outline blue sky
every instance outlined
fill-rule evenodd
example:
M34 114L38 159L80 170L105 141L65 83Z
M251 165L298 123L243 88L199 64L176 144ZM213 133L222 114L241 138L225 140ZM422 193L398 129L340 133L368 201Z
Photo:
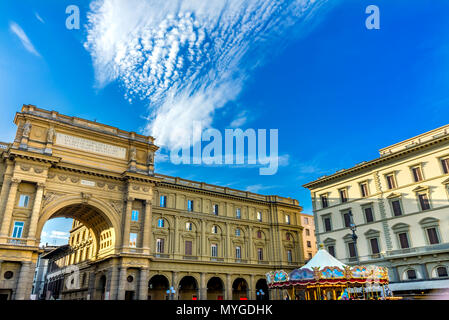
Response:
M126 130L152 134L162 146L161 155L184 137L194 119L221 131L231 127L279 130L279 152L281 164L275 176L261 176L257 166L172 165L163 155L156 159L156 172L266 194L275 194L297 198L308 214L312 211L309 192L300 186L321 176L378 156L378 149L440 126L447 124L449 95L449 1L378 0L286 1L251 0L247 1L141 1L64 1L60 0L30 1L1 1L0 8L0 109L0 141L12 141L15 130L12 117L22 104L33 104L39 107L102 122ZM367 30L365 8L372 3L380 8L380 30ZM80 7L80 30L68 30L65 25L67 5ZM60 234L50 236L52 231L67 231L71 223L54 221L46 224L47 242L52 243Z

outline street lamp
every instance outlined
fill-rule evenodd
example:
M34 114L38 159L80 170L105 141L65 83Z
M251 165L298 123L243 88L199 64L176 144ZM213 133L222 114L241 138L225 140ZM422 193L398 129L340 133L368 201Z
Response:
M168 300L174 300L174 295L176 292L176 291L173 286L171 287L169 288L171 289L166 290L166 295L167 293Z
M357 229L355 223L354 225L353 215L351 211L349 213L351 219L350 228L352 232L352 239L354 242L354 248L356 257L357 265L360 265L359 257L357 247L357 242L358 236L356 235L356 231Z
M260 290L256 291L256 295L258 296L258 300L263 300L263 295L264 297L265 293L262 289L258 289Z

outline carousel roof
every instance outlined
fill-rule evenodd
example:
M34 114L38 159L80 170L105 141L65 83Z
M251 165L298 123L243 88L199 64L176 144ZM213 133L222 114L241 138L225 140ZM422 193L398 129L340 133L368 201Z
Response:
M327 250L321 248L318 251L308 263L302 267L300 269L307 268L311 270L313 269L311 268L318 267L320 271L322 269L326 267L338 267L343 270L346 265L341 262L328 253Z

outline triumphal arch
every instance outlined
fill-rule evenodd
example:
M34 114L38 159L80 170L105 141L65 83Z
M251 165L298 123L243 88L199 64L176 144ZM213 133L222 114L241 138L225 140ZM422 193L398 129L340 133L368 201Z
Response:
M265 273L274 269L290 270L303 262L302 228L299 216L301 209L297 200L275 196L267 196L154 173L154 159L157 148L153 137L125 131L107 125L38 108L32 105L24 105L21 111L16 113L14 121L18 128L13 143L2 143L0 151L0 294L9 299L29 299L37 260L42 251L39 245L44 224L50 219L58 217L72 218L75 222L69 242L70 248L64 261L68 264L77 266L79 273L76 286L62 286L59 299L237 299L242 297L253 299L261 292L269 293L266 288ZM173 292L165 294L169 287Z

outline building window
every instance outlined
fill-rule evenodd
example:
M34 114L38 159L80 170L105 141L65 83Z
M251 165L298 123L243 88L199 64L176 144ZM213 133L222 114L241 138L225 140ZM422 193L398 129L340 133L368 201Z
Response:
M412 174L415 182L419 182L423 180L423 177L420 165L415 167L411 168Z
M386 176L387 183L388 189L392 189L396 188L396 183L394 177L394 175L392 174L390 174Z
M214 204L213 207L213 213L214 215L218 215L219 213L219 208L218 204Z
M363 208L366 223L369 223L374 221L373 210L372 212L372 207L367 207Z
M185 241L185 255L192 255L192 241Z
M449 173L449 158L444 158L446 159L441 159L441 163L442 165L443 171L445 174Z
M344 226L347 228L349 228L351 224L351 211L349 210L345 212L344 211L343 216Z
M438 277L442 278L443 277L448 277L448 275L447 268L443 266L441 266L436 269Z
M341 189L339 190L341 202L343 203L347 202L348 198L347 197L347 189Z
M192 231L193 228L193 224L191 222L187 222L186 225L186 231Z
M212 244L211 247L211 256L213 257L217 257L218 255L218 248L217 244Z
M167 196L163 195L165 196L160 196L160 207L164 207L165 209L167 202Z
M260 238L258 239L262 238L262 233L259 229L259 231L257 231L257 238Z
M163 228L164 228L165 223L164 219L158 219L158 227Z
M308 255L308 256L309 261L312 257L312 253L309 252Z
M327 246L327 249L328 253L334 257L335 257L335 246L331 245Z
M411 269L407 270L407 279L409 280L413 280L417 279L416 271L414 269Z
M290 215L285 215L285 223L289 225L290 223Z
M261 261L263 260L263 248L258 248L257 250L258 260Z
M137 210L132 210L132 214L131 219L133 221L138 221L139 213L139 211Z
M242 209L238 208L236 210L236 218L240 219L241 217L241 210Z
M422 194L418 194L418 198L420 205L422 211L428 210L430 209L430 205L427 193L420 193Z
M238 227L235 231L235 235L238 236L242 235L241 234L241 231Z
M130 247L136 247L137 245L137 233L130 233L129 244Z
M328 206L328 199L327 195L322 195L320 196L321 200L322 208L327 208Z
M355 244L354 242L350 242L348 243L349 257L354 258L352 257L356 257L356 251Z
M236 251L236 259L241 259L241 248L240 246L236 246L235 250L236 249L235 253Z
M324 224L324 228L326 232L330 231L332 230L331 223L331 218L329 217L327 217L323 219Z
M212 232L213 234L217 234L218 232L218 228L215 224L213 227L212 225Z
M429 243L430 244L438 244L440 243L437 231L435 227L431 227L433 228L427 228L426 231Z
M27 195L21 194L19 198L19 207L22 207L27 208L28 206L29 200L29 196Z
M402 214L402 212L401 203L399 199L394 199L396 200L392 200L391 203L393 211L394 216L401 216Z
M188 211L192 212L194 209L194 204L193 200L188 200Z
M287 260L288 262L292 262L292 251L291 250L287 250Z
M286 240L289 241L291 240L291 236L290 233L287 233L286 236Z
M361 193L362 197L367 197L369 195L368 188L368 184L365 182L360 184Z
M164 253L164 239L160 239L160 238L156 240L156 249L157 253Z
M306 236L310 236L310 230L309 229L305 229L306 235Z
M307 241L307 247L309 248L313 247L311 245L311 241Z
M260 222L262 222L262 213L261 212L257 212L257 220Z
M408 236L406 232L403 232L398 234L400 245L402 249L406 249L410 247L409 245Z
M306 217L304 217L304 224L308 225L309 223L308 218Z
M371 251L372 254L379 254L380 252L379 248L378 239L376 238L372 238L368 241L370 241Z
M24 226L24 222L19 221L15 221L14 224L13 232L12 234L12 238L21 238L22 236Z

